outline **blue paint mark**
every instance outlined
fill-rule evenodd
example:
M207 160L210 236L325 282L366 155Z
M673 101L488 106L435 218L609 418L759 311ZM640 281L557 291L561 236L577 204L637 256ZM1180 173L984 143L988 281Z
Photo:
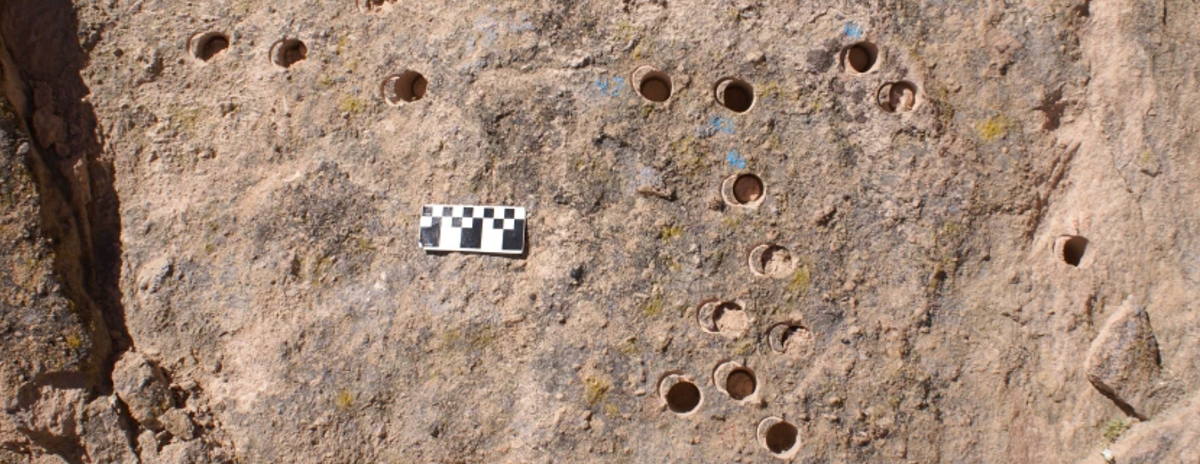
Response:
M711 131L714 133L721 132L728 134L735 134L734 120L718 116L713 116L710 120Z
M603 95L608 95L609 85L608 80L601 78L597 78L595 85Z
M727 163L733 168L738 170L745 169L748 164L747 160L743 157L735 150L730 150L730 151L726 158Z
M855 39L860 38L863 36L864 31L862 27L851 21L848 21L845 25L843 29L843 33L848 36Z
M625 87L626 83L625 78L618 76L606 79L602 77L596 80L595 85L603 95L611 97L619 96L621 91Z

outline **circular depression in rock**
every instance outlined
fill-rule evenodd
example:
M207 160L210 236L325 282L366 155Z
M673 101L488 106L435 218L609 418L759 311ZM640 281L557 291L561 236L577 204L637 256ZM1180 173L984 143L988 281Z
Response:
M795 455L799 448L798 430L796 426L779 417L770 417L760 422L758 429L758 437L761 445L767 449L773 456L783 459L789 459Z
M766 185L760 177L754 174L747 173L734 175L725 179L722 183L721 188L721 194L726 204L732 206L740 206L753 208L758 206L762 201L766 193Z
M308 48L304 42L295 38L287 38L276 43L271 54L272 62L277 66L284 68L289 68L297 63L303 61L307 58Z
M737 369L728 375L725 382L725 388L731 397L737 400L742 400L753 394L757 388L757 381L755 376L751 370L742 368L743 369Z
M766 433L765 440L769 451L776 454L782 454L791 450L797 444L798 430L793 424L785 422L780 422L768 428Z
M685 380L681 380L669 387L664 397L668 407L672 412L679 414L686 414L695 410L699 405L701 401L701 393L698 387L692 382Z
M394 2L394 0L357 0L360 9L366 11L371 11L383 7L385 4Z
M861 74L869 72L875 69L878 63L878 56L879 50L877 46L869 42L859 42L846 49L844 59L845 69L856 74Z
M396 105L418 101L424 97L428 87L428 81L421 73L411 70L407 70L399 74L392 75L384 79L381 85L381 92L383 97L386 102L392 105Z
M764 190L764 186L762 181L758 176L751 174L739 175L735 181L733 187L733 192L735 200L742 204L751 203L761 198Z
M748 258L748 264L753 274L762 277L784 278L790 275L794 268L794 262L790 253L786 248L773 244L761 244L752 249Z
M719 389L735 400L742 401L750 398L757 393L758 384L755 372L737 361L727 361L719 364L713 371L713 382Z
M877 94L877 98L880 108L889 113L906 112L914 111L919 104L919 98L917 86L911 82L905 81L899 81L885 84L881 86Z
M723 106L737 113L744 113L750 110L753 106L755 99L753 86L746 82L737 78L728 77L720 79L715 87L715 99Z
M1060 239L1059 252L1059 258L1065 263L1078 268L1082 263L1087 253L1087 249L1090 242L1085 238L1081 236L1068 236Z
M718 332L728 334L735 334L745 331L748 327L749 323L748 318L743 307L734 302L726 302L718 305L713 314L713 320Z
M743 304L736 302L710 300L701 304L697 312L697 320L702 330L708 333L717 333L732 337L736 337L742 334L749 328L750 320Z
M811 335L806 328L797 323L785 322L773 325L768 331L768 342L772 350L778 353L786 353L792 346L802 345L811 341Z
M646 100L653 102L665 102L671 97L673 90L672 80L668 74L656 68L648 66L644 66L635 70L633 77L638 93Z
M206 63L228 48L230 44L230 40L228 36L223 33L217 32L207 32L194 38L190 47L193 57Z

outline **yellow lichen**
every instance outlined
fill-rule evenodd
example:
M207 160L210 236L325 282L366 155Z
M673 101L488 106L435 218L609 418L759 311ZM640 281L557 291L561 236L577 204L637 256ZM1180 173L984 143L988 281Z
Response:
M354 401L354 397L352 393L345 389L343 389L338 392L335 402L338 409L344 411L348 411L353 408Z
M631 357L641 352L638 346L636 337L630 337L616 347L625 355Z
M468 341L471 347L478 350L481 350L490 346L495 341L496 337L494 326L486 325L475 330L471 333Z
M991 142L1005 137L1012 124L1004 115L998 115L980 122L976 124L975 128L979 138L986 142Z
M662 241L667 242L675 238L682 236L684 230L683 226L676 225L664 227L661 231L660 229L659 237Z
M461 330L457 329L450 329L443 333L442 338L442 342L443 346L449 346L455 344L462 339L462 334Z
M662 313L664 306L664 298L660 295L654 295L647 303L643 309L643 314L647 317L652 317L660 315Z
M346 36L341 36L338 41L335 48L335 54L339 55L339 56L343 54L349 44L349 38Z
M585 393L585 399L589 406L594 406L600 401L606 397L608 391L612 388L612 384L607 378L590 376L584 379Z
M754 341L750 340L745 340L733 348L733 353L738 356L745 356L749 355L753 353L755 349L755 345Z
M802 296L807 293L808 288L810 284L810 272L807 265L800 265L795 271L787 287L787 291L793 295Z
M344 113L356 114L365 110L367 106L367 102L359 97L353 96L345 96L339 103L339 110Z
M1130 423L1127 419L1119 418L1111 419L1105 423L1103 436L1108 442L1113 442L1130 427Z
M777 98L781 96L783 92L781 84L776 80L772 80L767 83L762 89L761 96L765 98Z
M82 339L78 334L70 333L65 336L65 342L68 347L72 349L79 349L82 345Z

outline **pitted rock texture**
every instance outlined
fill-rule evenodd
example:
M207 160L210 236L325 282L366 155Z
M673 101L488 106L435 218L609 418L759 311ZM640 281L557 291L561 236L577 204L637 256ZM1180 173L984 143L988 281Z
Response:
M1200 5L1188 0L841 1L771 2L752 0L497 1L255 0L184 2L161 0L10 0L0 3L0 36L4 46L3 179L18 192L0 230L4 282L0 462L187 462L665 463L670 462L1078 462L1147 441L1158 423L1168 436L1200 385L1200 123L1193 102L1200 100ZM423 253L417 245L418 212L426 203L514 205L528 210L527 255L516 257ZM1123 338L1101 328L1126 304L1147 308L1158 350L1157 375L1173 388L1146 407L1131 386L1154 372L1119 349L1086 361L1091 346ZM754 374L751 402L720 392L712 372L731 360ZM644 65L660 70L672 83L664 102L640 95ZM761 243L787 250L787 260L754 264L750 254ZM739 302L724 323L701 310L705 301ZM1125 410L1089 382L1090 372L1133 409ZM665 397L682 379L693 385L673 408ZM757 429L768 418L784 427L764 438ZM1165 462L1189 462L1173 451L1158 455Z

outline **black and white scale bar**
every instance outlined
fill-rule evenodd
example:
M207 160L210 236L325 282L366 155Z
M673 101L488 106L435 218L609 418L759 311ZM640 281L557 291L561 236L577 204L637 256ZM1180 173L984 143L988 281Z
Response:
M526 212L524 208L500 206L450 205L431 204L423 206L421 214L419 244L425 251L451 251L502 254L523 254L525 246L525 234Z

